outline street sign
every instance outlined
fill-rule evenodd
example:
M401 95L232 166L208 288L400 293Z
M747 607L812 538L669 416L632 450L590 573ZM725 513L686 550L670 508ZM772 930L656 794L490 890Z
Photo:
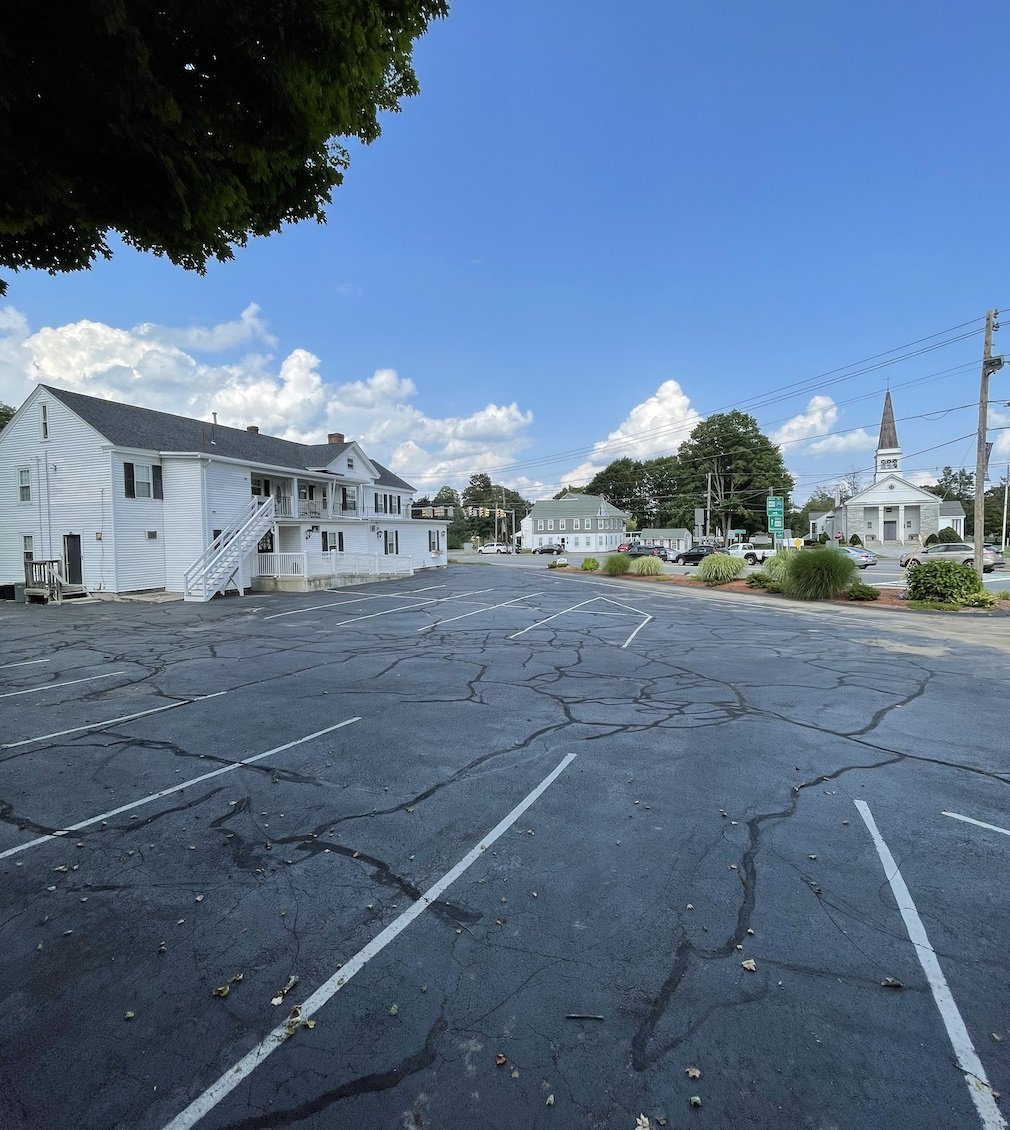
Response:
M772 496L767 499L766 503L769 531L774 534L782 535L784 531L784 498L779 496Z

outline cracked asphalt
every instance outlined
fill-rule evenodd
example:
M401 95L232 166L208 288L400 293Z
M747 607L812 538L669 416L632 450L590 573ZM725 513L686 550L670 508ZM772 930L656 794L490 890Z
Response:
M1010 627L1001 619L877 612L669 589L488 562L340 592L160 604L0 605L0 1125L6 1130L337 1128L633 1130L640 1115L666 1127L985 1128L971 1094L1010 1088L1010 963L1006 948L1010 778L1005 736ZM866 803L907 884L989 1083L965 1078L856 800ZM239 1079L230 1072L256 1048L255 1063ZM518 816L515 809L557 769L558 773ZM291 1016L291 1035L271 1035Z

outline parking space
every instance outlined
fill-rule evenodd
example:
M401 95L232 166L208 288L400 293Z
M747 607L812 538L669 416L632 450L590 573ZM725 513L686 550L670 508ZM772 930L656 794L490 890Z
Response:
M6 648L0 675L0 929L6 957L0 1087L4 1129L400 1126L634 1126L639 1115L681 1126L696 1094L711 1125L904 1125L1000 1127L993 1091L1010 1083L1007 960L1003 953L1006 767L992 733L1009 660L983 641L937 646L929 622L903 616L887 642L859 609L797 610L691 591L654 593L634 584L523 569L504 559L486 566L341 592L215 601L209 605L13 607L2 617ZM890 882L893 872L855 801L866 808L906 883L978 1061L953 1044ZM986 1107L964 1080L969 1067L990 1098Z

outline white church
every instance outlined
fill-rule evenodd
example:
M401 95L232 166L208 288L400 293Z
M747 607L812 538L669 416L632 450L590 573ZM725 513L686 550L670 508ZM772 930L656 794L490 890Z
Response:
M810 514L810 536L816 538L822 532L846 542L857 533L864 544L881 548L920 543L946 526L952 528L960 537L964 536L965 512L960 502L944 500L902 478L902 452L898 443L889 389L886 394L880 431L875 457L873 483L850 498L837 504L833 511Z

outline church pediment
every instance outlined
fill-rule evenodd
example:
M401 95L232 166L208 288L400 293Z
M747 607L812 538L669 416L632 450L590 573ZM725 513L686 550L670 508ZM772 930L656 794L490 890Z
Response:
M846 501L845 506L861 505L872 506L878 505L891 506L896 505L939 504L940 500L936 495L911 483L897 475L892 474L881 478Z

